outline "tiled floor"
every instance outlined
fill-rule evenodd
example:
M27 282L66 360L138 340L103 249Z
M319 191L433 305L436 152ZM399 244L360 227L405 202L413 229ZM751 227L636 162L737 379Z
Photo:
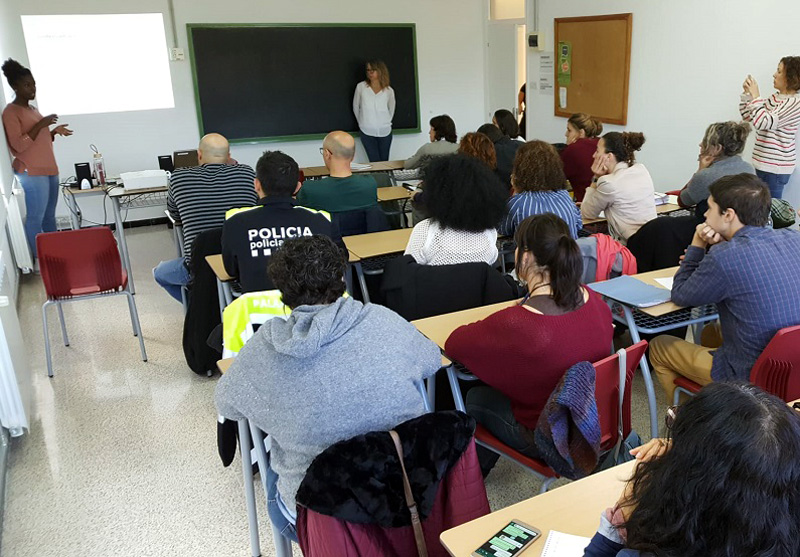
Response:
M30 433L13 441L8 482L8 496L0 554L7 557L92 556L125 555L148 556L180 555L246 557L250 552L240 462L223 469L216 453L216 426L213 393L216 379L197 376L186 367L181 347L182 311L153 281L149 270L161 259L175 257L172 236L163 226L133 229L128 235L137 289L136 298L149 359L145 364L140 359L138 345L131 332L126 302L122 297L67 305L64 311L72 345L67 348L61 343L55 310L50 316L55 378L46 377L40 310L45 295L39 277L24 277L20 295L20 315L33 375L34 399ZM486 484L492 508L503 507L537 493L539 485L530 474L502 460ZM643 385L640 379L634 383L634 425L643 435L649 431ZM261 490L256 490L262 518L261 543L264 556L274 554Z

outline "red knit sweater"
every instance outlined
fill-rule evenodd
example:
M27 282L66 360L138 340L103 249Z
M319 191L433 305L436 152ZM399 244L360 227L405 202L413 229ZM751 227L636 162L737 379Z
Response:
M590 185L593 178L593 173L591 169L593 161L593 155L597 147L599 140L598 138L582 138L569 145L561 151L560 155L564 166L564 170L566 177L570 182L574 193L574 201L582 201L587 187Z
M446 342L445 351L448 357L462 364L484 382L502 392L511 399L512 409L517 421L531 429L535 428L541 411L551 393L568 368L581 361L595 362L609 356L612 339L612 318L609 308L599 295L590 290L587 302L577 310L558 316L550 316L534 313L520 306L514 306L500 311L481 321L460 327L453 332Z

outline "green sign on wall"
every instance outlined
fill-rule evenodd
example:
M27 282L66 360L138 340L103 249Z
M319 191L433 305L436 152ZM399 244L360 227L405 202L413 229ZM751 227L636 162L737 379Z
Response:
M558 84L561 86L568 86L571 82L572 67L571 62L571 55L572 47L570 42L564 41L560 41L558 44Z

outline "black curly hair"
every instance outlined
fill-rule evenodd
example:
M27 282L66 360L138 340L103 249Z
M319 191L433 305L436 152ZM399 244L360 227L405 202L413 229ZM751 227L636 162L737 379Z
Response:
M275 254L271 256L268 266L268 274L276 288L280 290L283 303L291 309L304 305L321 305L333 303L345 292L344 274L346 262L341 251L329 237L320 235L310 236L287 240Z
M508 189L488 166L476 158L462 154L436 157L425 167L423 179L426 209L431 218L444 227L471 232L477 232L496 227L503 216L508 198Z
M32 77L31 71L15 60L8 58L2 65L2 71L6 78L9 85L13 89L20 79L27 77Z
M697 396L679 408L672 431L672 446L665 454L636 467L633 477L632 502L635 506L626 524L628 548L661 556L699 557L760 556L800 556L800 418L785 402L746 382L713 382L701 390Z

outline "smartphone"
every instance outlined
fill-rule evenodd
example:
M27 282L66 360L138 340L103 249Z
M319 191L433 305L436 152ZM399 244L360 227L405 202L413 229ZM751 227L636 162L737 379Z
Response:
M541 536L541 531L515 519L498 532L472 553L472 557L513 557L521 553Z
M408 190L414 192L412 191L416 191L418 189L417 187L407 183L403 183L402 186L403 187Z

